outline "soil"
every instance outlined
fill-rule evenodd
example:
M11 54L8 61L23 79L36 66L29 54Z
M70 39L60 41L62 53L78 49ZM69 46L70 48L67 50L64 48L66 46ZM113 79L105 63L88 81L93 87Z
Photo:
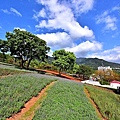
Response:
M98 116L101 120L109 120L105 118L101 113L97 105L91 97L89 91L88 92L87 88L84 88L85 93L88 98L89 99L91 104L92 104L96 111Z
M80 82L80 79L78 79L69 75L62 73L59 75L59 72L50 70L49 70L35 69L39 72L39 71L43 72L55 75L61 77L66 78L72 80L74 80Z
M21 111L19 113L15 114L11 117L6 119L7 120L32 120L32 119L34 116L35 109L31 112L30 116L29 116L26 118L24 118L24 116L36 103L38 101L41 99L42 99L42 97L46 94L46 90L55 83L53 82L48 85L43 89L42 90L38 95L39 96L31 98L26 104L25 104L23 109L21 109ZM36 110L38 107L39 106L36 106Z

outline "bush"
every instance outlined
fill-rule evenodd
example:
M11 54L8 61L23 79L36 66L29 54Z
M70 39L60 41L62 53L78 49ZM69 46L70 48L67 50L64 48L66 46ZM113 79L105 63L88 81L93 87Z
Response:
M101 85L109 85L111 84L107 81L108 80L102 79L99 81Z

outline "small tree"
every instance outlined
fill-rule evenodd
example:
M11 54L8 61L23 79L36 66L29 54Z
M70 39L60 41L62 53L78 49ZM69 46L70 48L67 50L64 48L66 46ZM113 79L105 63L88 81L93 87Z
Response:
M75 63L73 69L73 73L76 74L77 73L79 69L79 65Z
M73 52L69 52L64 50L64 49L60 50L57 50L53 52L54 62L53 60L53 65L57 66L59 69L59 74L61 74L61 71L64 70L72 70L75 62L76 58Z
M96 76L99 76L100 80L103 85L103 83L107 84L105 83L109 84L111 82L109 81L115 80L119 80L119 73L118 75L115 71L111 70L97 70L95 73Z
M90 77L90 76L93 72L93 69L91 67L84 65L79 65L79 68L78 68L76 73L79 74L79 78L81 75L83 80Z
M6 33L6 37L8 41L9 47L9 49L11 53L11 55L13 55L19 59L21 60L21 66L23 69L24 65L24 64L27 60L27 68L29 67L31 60L35 59L36 57L39 60L44 61L47 56L48 51L49 53L50 48L48 47L47 46L45 41L32 34L31 33L26 31L22 31L19 29L14 29L14 31L12 33L8 32Z

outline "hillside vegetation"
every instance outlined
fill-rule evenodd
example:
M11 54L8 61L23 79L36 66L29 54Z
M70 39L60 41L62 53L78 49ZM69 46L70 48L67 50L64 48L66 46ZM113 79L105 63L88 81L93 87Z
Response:
M106 61L102 59L94 58L76 58L76 63L78 64L82 64L87 65L93 68L93 69L97 69L98 67L103 65L104 66L110 66L112 68L120 68L120 64ZM49 57L48 60L49 63L52 63L53 59L54 61L53 57Z
M77 58L76 61L77 64L83 64L88 65L93 68L96 69L100 66L110 66L112 68L119 68L120 66L120 64L116 63L109 62L102 59L94 58Z

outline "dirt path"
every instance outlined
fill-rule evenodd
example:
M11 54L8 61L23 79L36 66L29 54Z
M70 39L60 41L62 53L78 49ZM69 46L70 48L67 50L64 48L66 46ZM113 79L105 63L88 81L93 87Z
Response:
M69 75L62 73L61 73L60 77L59 74L59 72L51 70L47 70L39 69L35 69L39 72L39 71L43 71L43 72L55 75L59 76L59 77L67 78L67 79L76 81L80 82L80 79L78 79Z
M39 103L40 105L40 100L46 95L46 91L56 82L52 82L43 89L42 90L38 95L39 96L31 98L26 104L25 104L23 109L21 109L21 111L19 113L15 114L11 117L6 119L7 120L33 120L31 119L35 116L34 115L35 110L39 108L40 107Z
M85 93L87 97L88 98L95 109L99 118L102 120L109 120L105 118L104 117L101 113L97 105L91 97L89 91L88 92L87 88L84 88Z

